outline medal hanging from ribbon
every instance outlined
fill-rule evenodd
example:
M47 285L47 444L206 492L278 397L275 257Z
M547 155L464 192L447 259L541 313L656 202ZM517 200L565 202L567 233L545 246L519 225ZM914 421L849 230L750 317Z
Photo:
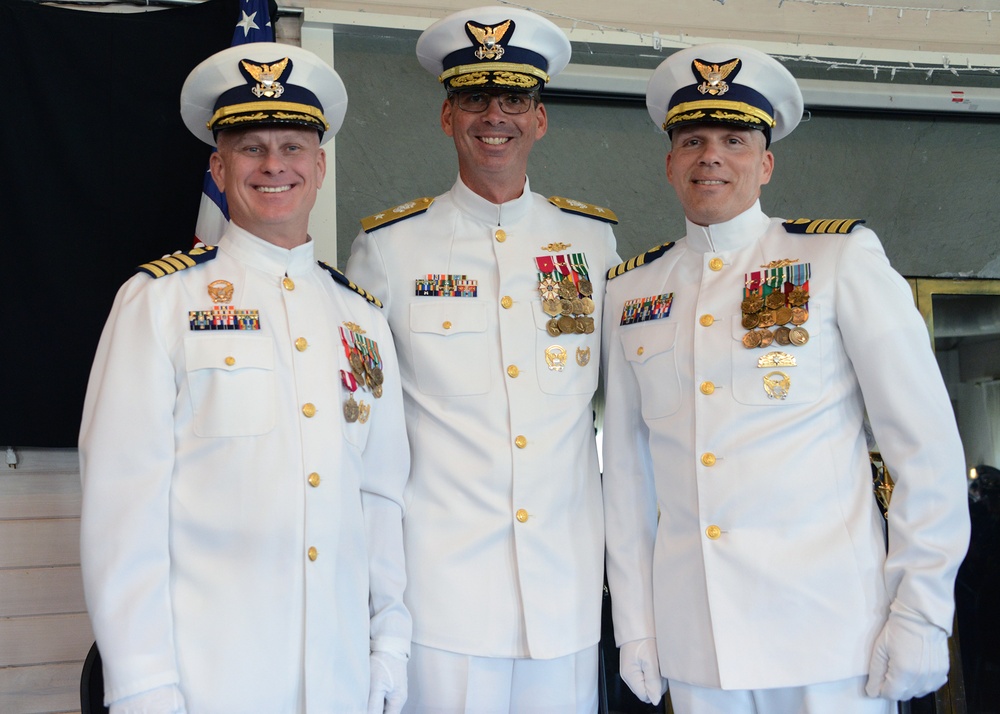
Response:
M354 374L345 370L340 370L342 382L349 392L349 398L344 402L343 409L345 419L349 424L358 421L360 413L359 406L354 397L354 392L358 389L358 384Z
M811 271L810 264L787 261L777 261L759 270L746 274L741 305L742 325L747 331L742 340L745 347L751 349L756 347L765 348L772 344L801 346L808 342L809 336L802 324L808 320L809 279Z
M539 256L535 258L542 309L550 318L546 326L547 331L553 338L565 334L592 334L595 329L594 319L590 315L597 309L592 297L593 289L585 256L581 253Z
M355 343L362 356L365 384L371 391L375 398L381 398L383 391L384 375L382 371L382 364L376 343L372 340L361 335L355 335Z

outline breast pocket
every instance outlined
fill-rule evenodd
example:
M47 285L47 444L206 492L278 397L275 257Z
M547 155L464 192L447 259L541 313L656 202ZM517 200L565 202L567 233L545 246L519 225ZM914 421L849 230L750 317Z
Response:
M674 414L680 407L680 383L675 346L677 331L677 323L664 319L623 328L621 332L621 344L627 361L635 374L641 395L641 412L644 419L656 419Z
M808 341L803 344L781 345L775 340L766 347L746 348L742 341L747 332L742 326L742 315L732 317L732 362L734 399L740 403L755 406L778 406L811 403L821 395L823 367L822 358L823 331L822 326L822 311L820 306L810 306L809 319L802 326L808 334Z
M184 346L188 381L192 404L194 433L202 437L230 437L262 435L274 428L276 407L275 399L274 354L272 340L264 337L240 337L201 335L186 338Z
M548 324L552 318L543 311L540 300L534 300L532 306L532 312L535 317L536 331L535 368L540 389L545 393L555 395L568 395L593 394L597 387L599 367L599 339L596 332L561 334L553 337L548 331Z
M486 305L468 299L452 298L426 303L415 303L410 305L410 344L417 385L422 393L433 396L456 396L486 394L490 388L490 344L488 339Z

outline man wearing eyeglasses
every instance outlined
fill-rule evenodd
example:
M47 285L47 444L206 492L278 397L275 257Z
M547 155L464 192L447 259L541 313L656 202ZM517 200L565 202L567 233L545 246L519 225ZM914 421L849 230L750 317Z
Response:
M446 86L440 125L455 144L460 175L451 190L441 196L410 201L364 220L347 266L347 276L379 295L399 350L412 463L403 533L408 563L406 599L415 621L406 712L595 712L603 573L603 520L592 402L598 379L601 313L606 271L617 262L611 211L584 202L532 194L526 174L529 153L549 128L539 91L568 61L572 50L564 32L536 14L510 7L488 7L459 12L432 25L417 41L418 60Z

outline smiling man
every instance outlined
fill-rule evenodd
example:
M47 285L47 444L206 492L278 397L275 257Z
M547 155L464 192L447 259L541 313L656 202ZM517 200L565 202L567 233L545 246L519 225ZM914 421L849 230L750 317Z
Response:
M114 714L397 713L405 697L411 619L403 603L402 498L409 465L399 374L391 334L376 300L331 268L316 261L306 225L327 168L323 144L337 132L345 115L347 94L335 71L312 54L297 47L263 42L233 47L210 57L191 72L180 94L182 118L194 134L219 150L211 156L211 174L229 201L232 222L216 247L201 247L148 262L120 289L100 342L88 389L80 438L82 483L81 558L87 605L103 660L106 698Z
M409 712L539 712L569 714L596 712L602 583L603 525L592 399L598 383L601 312L607 268L617 263L611 211L578 201L532 194L526 174L530 151L550 127L538 92L569 60L571 49L564 31L535 14L507 6L465 10L433 24L417 41L417 57L448 91L441 109L441 128L455 142L459 180L441 197L416 199L363 220L346 272L382 299L399 349L412 461L404 534L408 565L407 605L414 614L414 646L410 666Z
M802 116L802 97L794 77L773 58L745 47L727 44L697 46L673 54L653 73L646 94L652 121L671 135L665 170L685 212L686 235L610 270L604 329L606 392L604 451L608 567L616 640L622 647L623 677L645 700L660 698L667 678L676 714L887 714L901 701L935 689L946 681L954 580L969 538L964 458L950 402L907 283L891 268L876 235L857 220L770 219L760 208L761 187L770 181L775 159L768 146L793 131ZM865 427L865 412L896 485L885 521L874 496Z

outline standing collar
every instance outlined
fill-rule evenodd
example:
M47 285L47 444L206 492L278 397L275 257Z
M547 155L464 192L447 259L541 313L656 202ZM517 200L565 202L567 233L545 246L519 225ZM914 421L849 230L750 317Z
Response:
M526 176L523 192L519 197L502 204L495 204L478 195L465 185L460 176L450 191L456 206L463 212L470 215L478 221L491 225L509 225L515 223L528 214L532 203L532 198L529 181Z
M291 277L305 274L315 267L314 244L311 238L305 243L290 250L277 246L258 237L230 222L229 226L218 244L220 249L252 267L267 273L280 276L287 275Z
M702 253L713 252L723 252L741 249L753 243L768 227L770 219L760 210L759 199L747 210L727 222L706 226L698 225L686 219L686 243L691 250Z

